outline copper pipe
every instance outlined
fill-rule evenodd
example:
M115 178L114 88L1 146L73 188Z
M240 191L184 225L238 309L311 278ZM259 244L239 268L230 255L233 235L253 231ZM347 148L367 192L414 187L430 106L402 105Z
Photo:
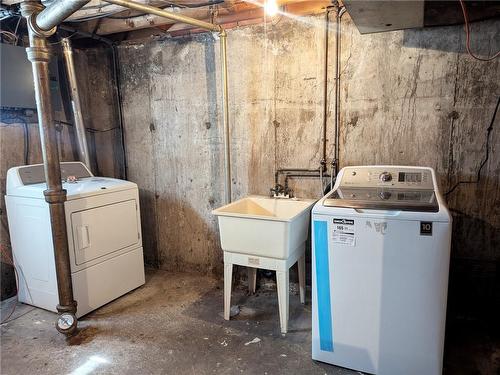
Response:
M341 20L343 15L346 11L346 8L342 6L340 9L337 5L336 22L336 49L335 72L335 109L334 113L335 119L335 148L334 163L335 171L331 174L336 176L338 174L340 153L339 154L340 132L340 75L341 33Z
M322 158L320 162L323 172L326 172L327 156L327 129L328 107L328 76L329 36L329 15L330 7L327 7L325 13L325 24L324 47L324 72L323 95L323 112L322 135Z
M221 32L222 28L218 25L214 24L168 11L152 6L144 4L137 3L133 1L127 0L105 0L106 2L118 5L145 13L152 14L179 22L188 24L204 29L211 31L217 32Z
M36 36L36 31L28 27L30 47L26 48L28 57L32 64L38 120L47 189L43 193L49 206L58 290L59 302L57 309L60 314L67 313L75 315L77 305L73 295L71 274L64 204L66 200L66 191L62 187L59 156L55 125L53 118L53 109L51 99L49 69L50 52L45 37ZM30 1L22 4L22 13L24 17L31 17L39 8L39 3ZM76 317L75 324L68 333L72 332L76 327Z

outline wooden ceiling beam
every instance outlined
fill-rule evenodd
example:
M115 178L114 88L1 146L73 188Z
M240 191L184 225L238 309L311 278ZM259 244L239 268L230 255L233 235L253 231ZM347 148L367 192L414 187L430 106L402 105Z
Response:
M116 33L133 31L148 28L159 27L163 29L165 25L172 25L172 21L155 15L146 15L124 19L103 18L100 22L97 30L86 30L93 25L82 25L81 29L88 31L93 31L100 35L107 35ZM226 7L219 7L216 19L216 22L220 24L230 24L243 25L245 21L259 19L263 20L264 16L262 7L249 2L234 2L234 4ZM285 12L297 16L312 14L322 13L326 6L330 5L332 1L324 0L311 1L299 0L295 0L287 1L285 0L280 2L283 7ZM184 8L178 10L181 14L208 22L212 21L212 12L209 8L189 9ZM174 24L173 26L169 26L169 32L174 32L185 30L194 30L191 26L183 24Z

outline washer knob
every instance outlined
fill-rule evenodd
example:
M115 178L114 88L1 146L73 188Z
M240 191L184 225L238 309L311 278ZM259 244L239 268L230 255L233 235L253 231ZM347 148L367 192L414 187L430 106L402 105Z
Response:
M390 199L391 195L392 195L391 192L385 191L383 191L379 193L379 197L383 200L387 200Z
M392 176L391 173L387 172L384 172L379 175L379 179L383 182L388 182L392 180Z

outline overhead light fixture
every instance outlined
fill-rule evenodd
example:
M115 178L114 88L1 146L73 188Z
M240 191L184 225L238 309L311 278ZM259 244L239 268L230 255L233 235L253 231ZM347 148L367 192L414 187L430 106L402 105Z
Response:
M278 12L279 8L276 0L265 0L264 9L267 15L271 16L271 17L275 16Z

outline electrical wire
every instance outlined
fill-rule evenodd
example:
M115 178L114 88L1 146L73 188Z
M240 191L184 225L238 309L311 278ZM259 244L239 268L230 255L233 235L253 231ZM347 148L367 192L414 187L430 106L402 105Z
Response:
M16 45L18 40L18 39L17 35L9 31L5 30L0 30L0 35L5 36L7 36L9 40L10 38L9 44L11 44Z
M497 101L493 115L490 123L487 129L486 142L486 147L485 156L479 167L477 172L477 176L475 180L463 181L458 182L443 195L447 196L457 189L461 184L472 184L472 183L476 184L480 182L481 176L481 172L484 166L487 162L489 158L489 149L490 137L498 110L500 103L500 95Z
M24 164L29 165L30 144L29 129L29 124L26 120L26 115L24 110L7 110L3 108L0 112L0 121L6 124L15 124L20 123L23 125L24 139Z
M464 0L459 0L464 18L465 23L466 41L466 49L469 55L475 59L479 61L491 61L500 56L500 51L499 51L492 56L484 58L476 55L471 51L470 44L470 28L468 14L465 4Z
M23 124L24 132L24 164L27 165L29 164L29 155L30 147L29 130L29 126L27 122L25 120Z

